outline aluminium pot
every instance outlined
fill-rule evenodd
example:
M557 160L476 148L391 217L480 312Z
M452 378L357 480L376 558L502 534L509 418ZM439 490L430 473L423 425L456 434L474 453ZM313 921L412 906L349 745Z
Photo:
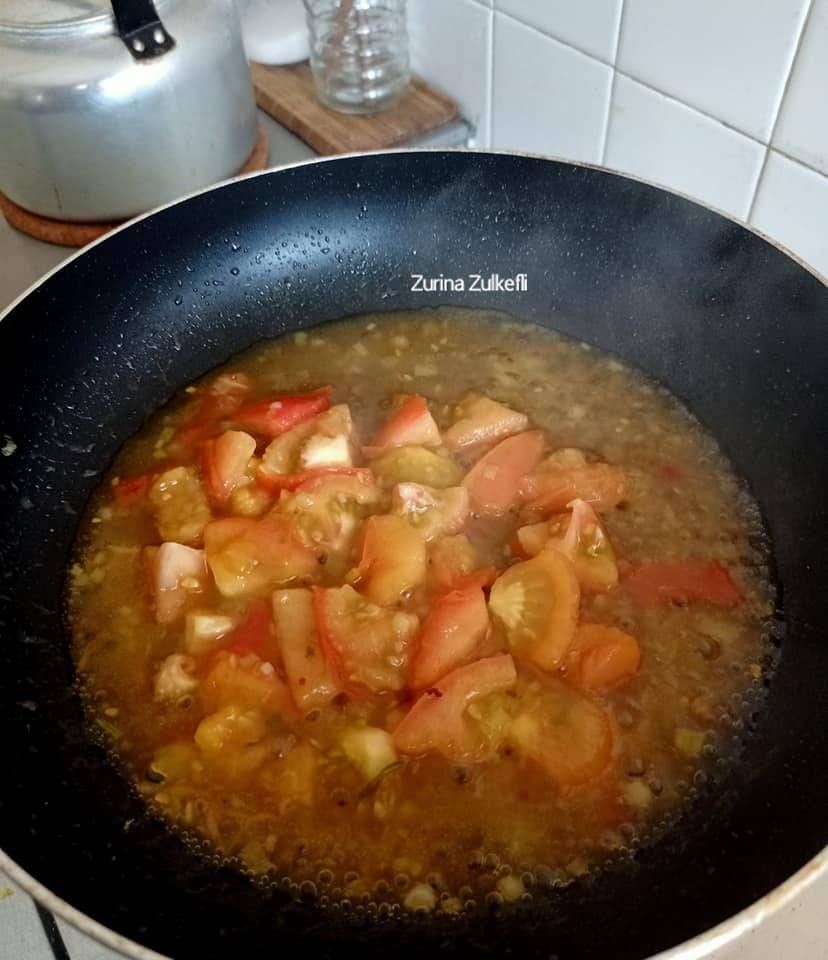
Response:
M753 231L680 196L605 170L523 156L456 151L421 151L338 158L250 176L182 200L109 234L42 280L3 315L0 332L0 573L0 727L4 737L0 788L0 867L51 909L129 957L216 960L285 956L421 959L425 956L639 960L670 949L669 957L696 960L752 928L828 870L828 551L824 550L828 528L828 290L822 280ZM500 309L616 353L669 387L705 423L751 486L772 536L784 631L765 706L745 733L742 756L713 791L701 793L678 827L638 851L632 864L483 920L369 923L357 914L333 915L252 884L242 873L205 861L151 816L86 732L61 613L66 566L84 504L123 441L176 390L256 341L352 314L439 305ZM527 274L526 290L413 292L411 276L467 276Z
M257 133L255 104L234 0L155 0L104 0L8 0L0 6L0 189L11 201L36 214L65 221L106 221L127 218L236 173L251 153Z

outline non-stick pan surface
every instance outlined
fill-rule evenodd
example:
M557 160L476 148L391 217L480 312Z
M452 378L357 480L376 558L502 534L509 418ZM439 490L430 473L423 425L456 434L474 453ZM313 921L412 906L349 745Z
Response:
M828 552L826 545L828 441L828 291L818 279L766 241L707 209L661 190L595 169L508 155L426 152L343 158L256 176L191 198L120 231L60 269L14 307L0 325L0 525L0 846L43 885L104 925L167 956L200 958L379 955L423 957L423 951L567 958L645 956L705 930L774 888L828 843ZM209 866L149 818L83 731L61 612L65 569L79 514L118 446L176 389L253 341L349 314L440 304L500 308L614 351L671 387L713 431L754 490L773 536L786 628L779 667L742 762L679 829L639 854L633 867L564 891L553 903L475 923L370 923L358 916L338 920L261 892L234 870ZM457 276L527 273L526 293L411 293L410 274Z

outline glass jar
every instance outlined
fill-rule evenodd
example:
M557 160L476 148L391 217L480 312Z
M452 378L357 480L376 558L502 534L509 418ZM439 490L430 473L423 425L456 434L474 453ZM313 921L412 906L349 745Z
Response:
M319 98L326 105L340 112L359 114L378 112L390 106L408 86L410 75L406 22L405 0L304 0L310 35L311 66Z

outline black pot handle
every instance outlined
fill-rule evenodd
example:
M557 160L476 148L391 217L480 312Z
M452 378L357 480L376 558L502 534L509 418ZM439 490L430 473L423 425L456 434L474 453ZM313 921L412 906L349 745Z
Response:
M117 32L132 56L137 60L146 60L160 56L172 49L177 42L168 32L158 16L153 0L111 0Z

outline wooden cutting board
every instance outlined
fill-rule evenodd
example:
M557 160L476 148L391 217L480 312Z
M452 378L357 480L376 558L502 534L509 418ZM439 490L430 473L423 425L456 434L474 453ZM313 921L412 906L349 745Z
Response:
M459 115L456 103L418 77L413 77L408 91L389 109L373 115L352 115L339 113L321 104L316 95L310 66L305 62L288 66L251 65L253 83L259 107L302 139L320 155L379 150L403 144L416 137L432 131L454 120Z

